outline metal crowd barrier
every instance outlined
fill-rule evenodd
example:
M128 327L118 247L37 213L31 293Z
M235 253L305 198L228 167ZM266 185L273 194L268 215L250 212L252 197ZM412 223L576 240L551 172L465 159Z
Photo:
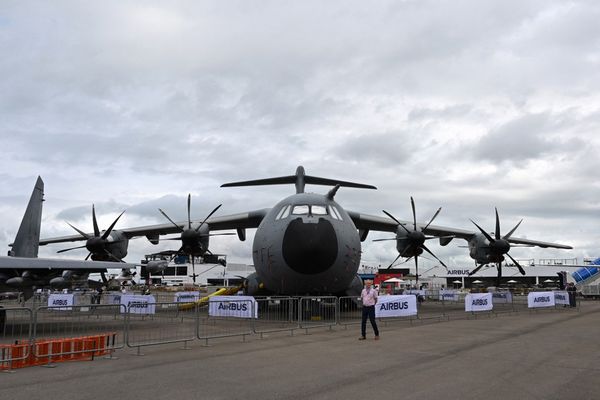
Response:
M244 341L245 337L253 334L255 329L255 318L246 317L246 312L251 312L251 315L256 315L257 310L255 302L248 300L229 300L221 302L214 302L219 304L215 306L212 300L209 304L198 307L197 330L197 338L204 341L207 346L209 339L232 337L241 336ZM228 309L230 312L228 316L218 316L211 312L211 307L223 308L221 311L226 313Z
M31 309L23 308L4 308L0 307L0 370L11 370L14 363L27 359L30 355L31 348L30 343L32 339L32 330L33 314Z
M308 329L320 327L328 327L331 329L337 322L336 313L337 315L337 297L333 296L322 296L320 297L303 297L299 298L298 317L300 328L308 330Z
M264 333L278 332L283 331L289 331L293 335L294 330L300 328L300 324L298 318L298 298L286 298L274 297L272 298L256 298L256 305L258 312L258 317L255 321L254 326L254 333L261 335L261 339Z
M111 354L115 350L124 348L125 342L126 322L124 305L112 305L82 304L69 306L41 306L36 309L33 319L33 356L44 363L50 364L55 361L61 361L71 359L78 359L80 355L93 357L100 355Z
M197 306L187 310L180 310L181 303L172 302L164 303L130 303L127 308L127 329L126 342L128 347L136 347L140 354L140 347L183 342L186 349L187 343L195 340L197 332Z
M352 324L358 324L361 322L362 314L362 302L360 297L353 296L351 297L345 296L347 297L338 297L338 304L337 323L345 327Z

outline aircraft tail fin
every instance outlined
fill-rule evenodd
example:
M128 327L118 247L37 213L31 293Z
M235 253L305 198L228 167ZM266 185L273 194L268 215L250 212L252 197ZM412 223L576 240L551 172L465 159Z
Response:
M9 252L10 256L35 258L38 254L42 213L42 207L44 187L43 180L38 176L37 180L32 193L26 210L17 233L14 243L11 244L12 248Z
M368 189L376 189L375 186L364 184L325 178L306 175L303 166L298 166L295 175L285 176L254 180L226 183L220 186L223 187L246 186L279 185L277 184L295 184L296 188L296 193L304 193L305 184L310 184L330 186L338 186Z

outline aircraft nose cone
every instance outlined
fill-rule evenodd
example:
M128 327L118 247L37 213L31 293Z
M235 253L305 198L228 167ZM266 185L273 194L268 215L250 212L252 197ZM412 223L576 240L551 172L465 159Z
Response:
M328 270L336 260L338 252L337 236L331 223L325 219L321 218L318 223L304 223L300 217L290 222L284 235L282 248L284 260L294 271L304 274L317 274Z

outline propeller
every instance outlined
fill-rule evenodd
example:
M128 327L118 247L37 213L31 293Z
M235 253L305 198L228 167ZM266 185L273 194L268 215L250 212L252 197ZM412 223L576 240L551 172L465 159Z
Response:
M418 230L416 219L416 209L413 197L410 197L413 217L413 229L411 230L408 228L390 213L384 210L382 211L406 231L407 235L406 237L397 238L376 239L372 241L380 241L391 240L404 241L406 245L403 251L399 253L392 263L386 268L390 269L400 257L408 257L408 259L414 257L415 266L416 280L418 283L418 257L424 250L438 261L447 269L449 268L425 245L425 241L440 238L435 236L426 236L424 232L441 212L441 207L436 211L428 223L422 228Z
M108 249L108 245L118 243L121 241L109 241L107 240L117 222L124 213L124 211L114 220L107 230L102 233L99 229L95 212L95 206L92 204L92 219L94 232L93 236L86 233L71 224L67 222L67 224L82 236L86 241L85 245L60 250L56 253L61 253L77 249L85 248L90 252L84 260L88 260L91 255L94 260L94 255L98 255L101 257L108 257L108 258L118 262L123 262L123 261L111 253Z
M512 261L522 275L526 274L524 268L508 253L511 247L509 240L512 235L524 220L521 219L506 235L502 236L501 233L499 216L497 208L495 208L495 213L496 223L493 237L476 223L472 219L471 221L479 230L482 234L489 242L488 248L490 261L496 263L498 272L497 279L497 286L499 286L502 275L502 263L505 259L505 255ZM469 273L469 277L479 271L485 264L481 264Z
M184 254L190 256L192 264L192 274L193 282L196 283L196 277L198 276L195 272L195 256L202 255L206 253L212 254L206 245L204 245L201 240L210 236L234 235L234 233L227 233L213 234L201 232L199 231L206 222L223 204L220 204L212 210L196 228L192 228L191 213L191 194L188 194L187 205L187 229L176 223L161 209L159 207L159 212L181 232L180 238L169 238L163 240L179 240L183 243L179 250L176 251L171 260L177 255Z

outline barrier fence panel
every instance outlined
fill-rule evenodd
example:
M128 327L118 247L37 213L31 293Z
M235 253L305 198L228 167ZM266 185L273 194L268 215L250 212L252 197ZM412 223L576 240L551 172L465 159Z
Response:
M80 359L110 354L115 350L123 348L125 343L125 329L124 306L115 305L80 304L69 306L41 306L36 309L34 316L34 323L33 336L35 340L33 351L34 359L31 365L48 364L58 361L64 361Z
M337 298L333 296L323 296L321 297L301 297L299 300L299 306L298 311L300 328L305 329L321 327L331 327L337 324L337 320L336 316L337 312Z
M254 325L254 332L258 334L282 331L289 331L293 334L293 330L300 328L298 317L298 298L256 298L256 305L258 312L257 318Z
M343 326L354 324L360 324L362 316L362 302L360 297L353 296L349 297L339 297L338 302L337 319L337 323Z
M238 300L234 299L220 300L218 295L211 298L209 303L198 307L197 330L197 339L205 340L207 344L209 339L242 336L244 341L247 335L252 335L255 329L255 319L257 312L256 301L245 299Z
M181 309L182 303L170 302L166 303L130 303L127 308L127 343L128 347L136 347L147 346L183 342L187 347L187 342L195 340L196 336L197 315L196 307Z
M18 367L30 357L31 350L32 328L33 314L31 309L27 308L4 308L0 307L0 370L10 370Z

